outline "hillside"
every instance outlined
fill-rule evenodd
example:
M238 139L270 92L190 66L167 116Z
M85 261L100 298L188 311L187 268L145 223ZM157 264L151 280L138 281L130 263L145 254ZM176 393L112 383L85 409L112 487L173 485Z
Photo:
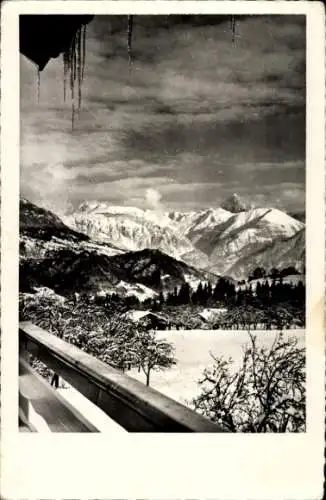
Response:
M146 249L138 251L124 252L112 245L95 242L88 236L68 227L56 215L25 200L21 200L20 209L20 287L21 291L30 291L36 287L47 287L60 294L69 294L73 292L92 292L96 293L115 292L125 296L134 295L143 300L148 297L153 297L161 289L168 290L187 281L194 287L198 285L199 281L204 281L209 278L216 281L217 277L200 271L158 250Z
M286 261L293 261L291 265L302 265L298 257L300 253L291 244L291 239L303 230L304 225L281 211L274 209L251 209L251 210L234 215L224 222L203 235L197 242L199 248L208 255L211 269L220 274L228 274L237 279L245 277L256 267L257 260L256 255L272 247L276 249L280 246L280 254L283 254L284 245L288 247ZM270 253L266 252L262 260L268 269L275 265L270 258ZM282 266L282 261L275 267ZM291 248L295 252L291 256Z
M215 282L218 279L216 275L202 271L188 265L183 262L163 253L158 250L147 249L137 252L129 252L122 255L116 255L110 259L117 269L123 269L125 274L126 279L134 282L136 281L152 287L157 290L162 287L165 291L172 289L176 286L180 286L182 283L187 282L193 287L197 287L199 282L210 280Z
M82 251L88 251L106 255L114 255L123 251L113 245L111 245L95 242L88 236L69 227L63 223L61 219L50 211L40 207L24 199L20 199L20 259L40 259L49 258L58 252L69 249L73 253L77 254Z
M293 266L300 272L304 272L305 260L305 231L303 228L302 230L292 236L292 237L275 242L268 242L261 246L262 247L253 248L251 253L249 255L245 255L235 263L234 269L230 267L228 271L233 276L236 272L240 279L247 277L249 268L251 270L257 267L262 267L267 270L274 268L282 269Z
M81 242L88 241L90 240L88 236L72 229L63 223L61 219L50 211L40 207L32 203L25 199L21 198L20 201L20 215L19 222L20 236L26 236L44 241L48 241L54 238L68 240L66 241Z
M148 250L117 255L111 257L93 252L81 251L77 254L69 249L56 251L52 256L41 259L24 259L20 265L20 291L28 291L33 287L47 287L59 294L69 294L73 292L90 292L94 293L117 292L127 296L131 289L136 287L136 296L141 292L144 299L161 289L168 290L185 282L196 284L206 279L207 275L158 251ZM145 289L139 285L145 285Z

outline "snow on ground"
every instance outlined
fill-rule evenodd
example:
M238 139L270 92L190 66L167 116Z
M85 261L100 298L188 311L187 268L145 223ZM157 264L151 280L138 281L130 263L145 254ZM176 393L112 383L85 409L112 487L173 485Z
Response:
M172 330L170 331L157 331L156 334L161 338L165 338L175 346L175 355L177 359L177 365L169 370L165 371L152 372L150 386L177 401L184 403L198 394L199 390L197 382L205 369L212 365L212 360L210 352L217 356L233 357L235 370L242 360L242 346L249 342L247 331L213 330ZM125 432L125 430L76 390L65 383L65 388L57 389L62 396L88 419L101 432ZM278 331L256 331L258 344L266 347L270 347ZM294 336L298 338L299 345L304 346L305 340L305 330L296 329L283 331L285 336ZM145 384L145 375L136 369L126 373Z
M297 285L300 281L305 285L305 275L301 274L297 275L289 275L283 278L283 283L286 284L288 283L293 285Z
M116 287L117 290L120 290L125 293L126 296L133 296L137 297L139 301L144 301L149 298L153 298L157 296L158 294L154 291L151 289L140 283L131 284L121 280L117 286Z
M114 295L120 292L121 296L132 297L136 297L140 302L144 302L147 298L155 298L158 294L151 289L140 283L133 283L135 284L124 282L126 281L121 280L118 284L113 287L107 288L102 288L96 295L104 297L107 295Z
M195 290L198 288L199 283L205 284L208 282L201 279L200 279L188 274L184 274L184 278L185 280L192 289Z
M198 314L206 321L211 321L215 319L216 320L222 315L228 312L228 309L226 308L206 308Z
M57 390L63 398L64 398L86 418L90 422L101 432L126 432L126 430L113 420L109 417L99 408L90 401L79 392L75 389L67 384L65 384L67 387L58 389Z
M24 293L23 295L30 298L34 300L37 298L48 298L61 303L65 302L66 298L58 294L57 294L51 289L47 287L33 287L33 290L37 293Z
M240 364L242 357L242 346L249 342L247 331L227 330L192 330L188 331L176 330L170 331L158 331L157 335L171 342L175 348L175 356L177 360L177 365L169 370L152 372L150 385L164 394L182 403L193 398L200 392L197 382L204 370L213 364L210 352L216 356L233 357L235 369ZM267 331L256 331L258 346L270 347L278 331ZM296 329L283 331L285 336L295 336L302 347L305 342L305 330ZM127 372L127 374L145 383L145 376L142 372L138 373L137 368Z
M139 310L130 310L125 313L124 317L132 321L136 322L150 313L150 310L141 311Z

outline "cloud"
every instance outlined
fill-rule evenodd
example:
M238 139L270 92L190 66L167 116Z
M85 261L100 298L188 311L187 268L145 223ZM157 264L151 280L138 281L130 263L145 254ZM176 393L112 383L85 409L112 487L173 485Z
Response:
M157 190L153 188L148 188L145 195L146 201L149 207L149 208L158 209L162 208L161 201L162 196L161 195L158 190Z
M305 128L305 16L243 16L237 23L237 43L232 44L228 17L214 16L140 16L135 18L133 42L134 62L129 69L126 46L126 20L124 16L97 16L88 27L85 78L82 90L82 110L71 132L71 99L63 102L63 69L61 60L53 60L41 74L40 103L36 102L36 71L27 60L21 57L21 190L36 200L41 198L60 205L71 202L77 204L85 199L98 198L121 204L135 204L139 206L172 205L181 209L186 206L200 208L209 204L217 205L232 189L254 197L260 189L268 203L272 195L282 198L284 204L303 204L300 195L291 200L287 193L280 190L282 183L295 181L304 189Z

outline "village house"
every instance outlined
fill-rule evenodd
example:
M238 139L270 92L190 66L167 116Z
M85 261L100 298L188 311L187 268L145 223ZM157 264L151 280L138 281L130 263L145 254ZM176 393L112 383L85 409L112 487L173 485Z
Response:
M215 324L213 325L218 325L221 318L228 312L228 308L204 308L199 314L200 318L206 323Z
M180 323L170 319L164 315L148 310L130 310L124 314L125 319L127 319L133 322L138 325L144 326L148 330L169 330L178 329L182 326Z

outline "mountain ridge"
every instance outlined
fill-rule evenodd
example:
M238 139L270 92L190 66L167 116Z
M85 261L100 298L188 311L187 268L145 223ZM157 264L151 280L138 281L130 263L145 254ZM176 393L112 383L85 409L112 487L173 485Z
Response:
M268 253L271 243L279 241L281 245L284 238L290 238L304 227L303 223L278 209L273 207L244 209L245 203L236 195L232 195L232 200L238 202L237 211L231 212L222 207L211 208L199 211L179 212L167 212L129 207L116 207L104 202L86 202L66 223L97 240L111 243L116 242L125 250L140 250L146 248L158 248L165 253L203 270L213 270L219 274L228 273L231 269L234 278L243 278L243 273L251 273L250 254L256 246ZM247 271L241 266L237 271L236 260L249 262ZM83 224L77 224L81 219ZM265 259L268 264L268 254Z
M197 212L163 212L155 210L144 210L134 207L122 207L112 206L105 202L86 202L81 205L80 211L61 219L50 211L36 206L25 200L21 200L21 258L34 258L42 259L51 257L54 253L68 249L77 255L83 252L92 252L109 257L147 250L156 250L177 260L202 273L217 275L227 275L234 279L243 279L250 274L258 261L268 268L275 267L276 248L280 248L279 256L289 264L302 268L300 257L304 258L305 238L298 237L298 249L291 244L291 238L304 229L306 225L282 211L274 208L252 208L235 214L220 207L207 209ZM78 225L74 222L80 218L82 223Z
M117 293L127 296L131 294L143 299L155 296L161 289L166 291L178 287L187 282L192 286L197 285L200 281L217 280L217 275L210 273L205 273L155 249L146 249L139 251L125 251L92 241L90 237L71 229L62 222L59 217L51 212L25 200L20 201L20 291L29 292L40 287L54 290L58 294L69 294L82 291L94 293Z

